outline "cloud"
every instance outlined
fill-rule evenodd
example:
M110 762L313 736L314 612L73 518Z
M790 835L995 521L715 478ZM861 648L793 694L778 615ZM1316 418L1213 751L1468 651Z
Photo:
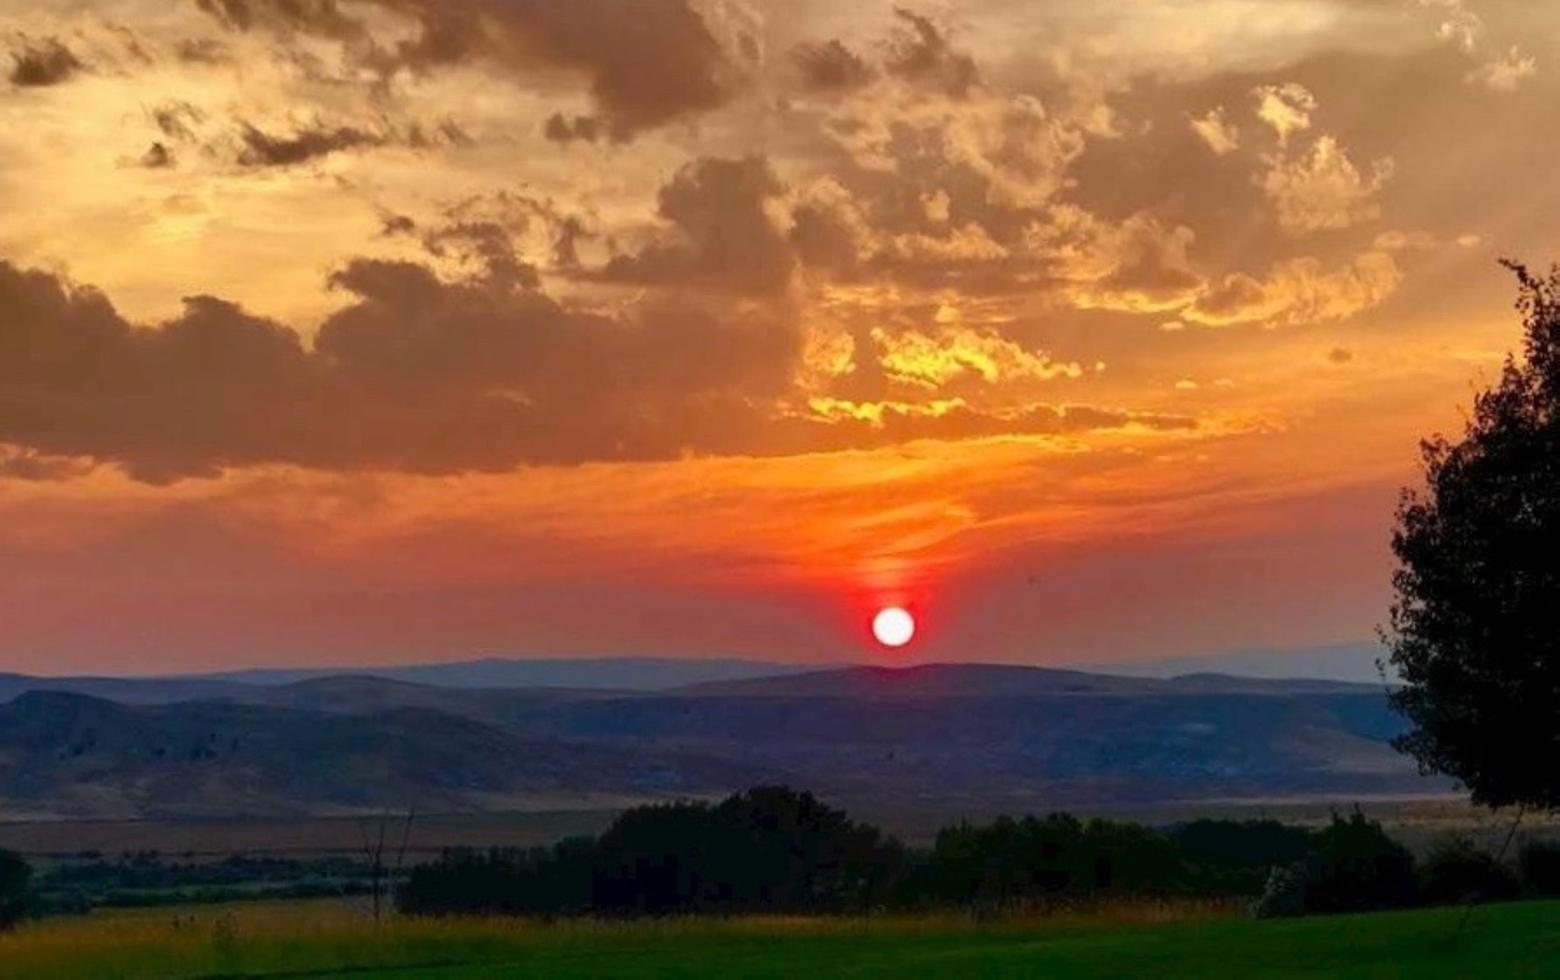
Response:
M512 289L482 280L444 282L420 264L359 259L344 266L331 280L351 301L322 324L310 349L292 329L210 296L190 297L180 315L152 329L128 323L100 293L0 262L0 441L45 454L119 462L140 479L159 481L253 463L280 462L330 469L386 468L428 472L505 469L519 464L676 457L686 449L739 450L762 431L762 410L789 384L799 343L790 323L755 311L727 320L695 307L650 301L616 317L569 309L533 290Z
M0 445L0 480L8 479L39 482L69 479L90 472L93 467L90 463L77 458L45 455L26 448L11 447Z
M871 331L871 338L877 346L880 365L887 378L900 383L927 388L940 388L960 379L972 378L988 384L1026 380L1046 380L1081 377L1083 370L1077 363L1057 363L1041 352L1028 350L1018 344L991 331L955 325L932 333L912 330L893 332L878 329Z
M1281 145L1287 142L1290 135L1308 129L1311 124L1311 114L1317 107L1317 101L1310 91L1297 83L1289 83L1259 86L1252 91L1257 101L1256 116L1274 130Z
M1025 232L1030 253L1048 264L1050 274L1067 283L1067 294L1079 308L1105 309L1144 313L1177 309L1189 301L1203 287L1204 281L1187 254L1196 234L1186 226L1166 227L1154 216L1139 212L1118 223L1108 222L1074 205L1060 205L1050 209L1046 222L1033 224Z
M871 81L875 72L865 60L836 39L823 43L801 44L792 51L792 59L799 72L804 86L814 91L837 92L857 88Z
M171 168L176 165L175 154L163 143L159 141L152 143L148 150L138 159L138 165L148 169L162 169Z
M742 50L752 48L751 36L739 30L720 30L742 18L706 17L701 11L719 11L720 3L696 4L686 0L477 0L456 4L441 0L367 0L366 4L404 19L410 32L387 40L375 36L366 18L359 19L331 0L198 0L200 7L231 30L313 34L342 41L357 64L384 77L405 70L419 73L478 62L494 70L524 78L546 68L575 71L585 77L604 130L613 140L627 140L645 130L724 104L744 86L747 77Z
M178 100L172 100L146 108L147 115L162 135L170 139L182 142L191 142L197 139L196 128L205 120L205 114L196 106L186 101Z
M1513 45L1506 51L1470 70L1464 79L1470 82L1480 84L1493 91L1502 92L1514 91L1521 83L1537 74L1537 62L1535 57L1522 54L1517 46Z
M126 322L100 292L0 262L0 444L8 445L5 468L10 475L44 479L97 461L118 463L142 481L163 482L251 464L286 463L327 470L379 469L439 473L602 460L674 459L684 454L777 454L885 444L900 438L957 438L1128 426L1173 429L1193 427L1192 419L1084 408L981 409L956 401L861 412L848 424L835 410L786 411L801 343L791 323L750 310L735 318L655 300L614 316L567 308L535 290L507 288L482 280L446 282L416 263L358 259L337 270L331 280L351 301L322 324L311 348L292 330L209 295L190 297L180 315L152 329ZM986 335L954 333L928 350L949 357L950 370L1002 377L1008 372L1074 373Z
M1394 162L1390 157L1374 160L1367 174L1362 174L1333 136L1321 136L1315 141L1309 153L1293 158L1279 154L1268 157L1268 169L1256 178L1273 207L1278 224L1288 234L1297 235L1320 230L1341 229L1378 218L1381 211L1375 197L1393 174Z
M1226 120L1223 106L1217 106L1200 117L1195 117L1189 120L1190 128L1208 147L1217 156L1222 156L1233 151L1239 147L1239 137L1236 128Z
M739 159L701 158L685 165L658 193L658 213L671 227L656 233L640 250L614 255L598 275L601 280L653 284L699 283L712 288L759 294L780 292L788 284L795 262L792 248L777 223L775 211L785 188L764 158L755 156Z
M1437 34L1443 40L1454 43L1465 52L1471 53L1477 48L1479 39L1484 30L1484 24L1479 16L1466 8L1463 0L1418 0L1420 6L1438 11L1441 18L1437 26Z
M1186 415L1128 411L1090 406L1034 404L1007 410L979 410L960 398L942 399L921 403L881 400L859 401L819 396L808 401L808 414L796 420L822 448L837 449L889 446L920 440L949 440L1011 436L1057 435L1129 428L1162 432L1187 432L1198 428L1197 419Z
M980 73L972 56L953 47L943 32L928 18L904 8L895 8L894 14L906 27L889 40L885 60L885 69L892 75L910 82L938 90L951 97L962 98L981 82Z
M385 140L383 136L350 126L332 127L316 124L304 127L284 137L268 133L249 123L242 123L240 133L242 148L237 158L240 165L253 167L292 166L345 150L360 147L381 145Z
M553 142L566 143L575 141L594 142L601 138L603 128L599 119L588 115L576 115L571 118L560 112L554 112L547 120L544 127L544 136Z
M293 31L305 31L335 37L360 36L364 30L363 25L344 14L335 0L196 0L197 7L230 28L246 31L264 27Z
M1192 303L1177 313L1182 322L1215 327L1244 324L1297 325L1342 320L1378 305L1397 288L1403 276L1391 255L1381 251L1370 251L1329 272L1319 259L1308 257L1280 261L1261 279L1242 273L1231 273L1210 284Z
M11 53L12 67L8 77L12 84L19 87L45 87L59 84L67 80L85 67L69 48L56 38L48 38L35 41L20 37L21 49Z

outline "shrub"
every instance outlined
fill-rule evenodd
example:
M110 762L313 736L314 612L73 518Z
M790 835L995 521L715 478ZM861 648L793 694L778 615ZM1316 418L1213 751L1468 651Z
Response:
M1520 888L1516 876L1489 853L1478 848L1467 837L1457 836L1438 843L1426 857L1421 867L1421 900L1427 904L1451 904L1467 900L1495 901L1513 898Z
M1522 886L1530 894L1547 897L1560 896L1560 841L1533 841L1522 848L1518 861Z
M0 850L0 931L8 931L30 911L32 868L20 855L10 851Z
M1178 826L1173 832L1185 864L1188 890L1201 895L1259 895L1272 883L1272 872L1276 869L1286 869L1305 858L1311 845L1311 834L1303 828L1285 825L1273 820L1226 820L1200 819Z
M1408 850L1389 837L1378 822L1369 820L1357 809L1346 820L1334 814L1330 825L1316 834L1311 852L1303 864L1304 909L1308 913L1328 913L1408 906L1414 904L1418 892L1413 855Z

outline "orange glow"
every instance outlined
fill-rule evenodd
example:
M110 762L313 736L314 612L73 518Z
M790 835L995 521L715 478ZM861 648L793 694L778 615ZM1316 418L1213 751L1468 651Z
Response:
M516 654L680 653L818 662L897 656L872 627L887 609L909 614L916 657L1066 663L1369 639L1388 601L1388 528L1398 487L1417 479L1419 438L1457 428L1468 395L1521 339L1500 254L1541 266L1555 256L1543 121L1560 79L1522 39L1556 35L1547 5L1485 4L1469 34L1446 37L1446 6L1291 0L1296 18L1252 18L1217 0L1112 6L973 0L950 17L907 18L899 0L842 4L672 2L689 33L645 36L609 20L578 42L565 4L434 18L432 0L357 0L325 19L273 3L242 30L214 4L38 2L6 4L0 66L53 37L80 66L42 85L0 86L0 623L0 671L108 672ZM434 63L394 61L442 40L423 32L444 24L471 31ZM801 55L820 50L857 67L844 85Z

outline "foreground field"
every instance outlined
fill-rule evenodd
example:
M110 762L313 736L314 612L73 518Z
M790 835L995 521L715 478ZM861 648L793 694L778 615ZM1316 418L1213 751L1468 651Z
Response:
M1560 901L1481 907L1458 942L1452 939L1460 912L1454 909L1258 922L1204 907L1124 906L1098 914L976 924L958 917L845 920L749 919L718 921L534 924L510 921L397 921L375 928L360 909L337 902L297 903L235 909L167 910L40 922L0 939L0 973L7 977L156 977L315 976L476 978L481 977L797 976L1170 977L1542 977L1560 971Z

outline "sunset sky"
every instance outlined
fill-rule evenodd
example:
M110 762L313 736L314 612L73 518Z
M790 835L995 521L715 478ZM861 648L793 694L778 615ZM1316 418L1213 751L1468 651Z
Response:
M1543 266L1560 255L1554 127L1560 96L1560 4L1507 0L1191 0L879 3L874 0L0 0L0 672L150 672L255 665L382 663L495 655L737 655L803 661L992 660L1054 665L1368 640L1386 615L1390 516L1398 488L1417 477L1417 438L1449 429L1521 334L1503 256ZM875 650L866 623L883 604L909 604L921 630L902 653Z

